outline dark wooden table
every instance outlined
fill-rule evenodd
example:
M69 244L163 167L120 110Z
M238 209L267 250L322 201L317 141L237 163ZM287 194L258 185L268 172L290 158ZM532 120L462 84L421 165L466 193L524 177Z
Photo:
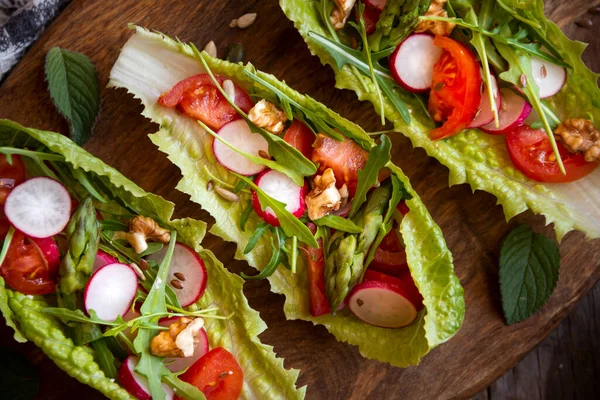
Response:
M497 271L498 249L503 237L518 223L528 223L537 231L552 235L552 228L544 226L544 219L526 212L507 223L493 196L482 192L472 193L466 185L447 188L448 170L419 150L413 150L407 139L396 134L394 140L394 159L404 170L444 232L455 259L456 271L465 289L467 312L464 326L454 339L431 352L418 367L400 369L361 357L355 348L338 342L322 327L299 321L286 321L282 311L283 298L268 292L268 282L248 282L244 287L251 306L259 310L270 328L260 337L286 359L286 366L302 369L299 384L309 384L308 397L312 399L429 398L470 397L489 386L526 355L552 331L600 277L600 241L589 242L578 232L568 234L561 245L562 269L558 287L547 305L536 315L524 322L508 327L504 324L500 305ZM378 119L369 104L358 102L352 92L333 90L333 74L310 55L300 37L283 15L275 1L224 0L215 2L193 0L170 2L124 0L107 6L107 2L99 0L74 0L40 38L0 88L0 115L37 128L66 132L66 125L53 108L46 90L43 72L43 59L48 49L57 45L87 54L98 67L102 88L121 47L132 33L124 28L129 21L203 46L209 40L215 40L222 56L226 44L240 42L246 46L249 60L261 69L275 74L297 89L313 96L369 130L379 130ZM212 220L186 196L173 189L181 174L144 136L158 128L140 116L141 104L122 90L102 89L102 107L94 136L84 147L142 186L177 203L177 215ZM536 364L527 357L525 367L520 366L480 396L498 396L504 398L542 398L562 394L555 386L546 386L549 379L553 385L577 385L583 378L598 381L597 357L591 364L594 371L573 367L570 382L563 362L561 381L553 375L543 382L551 357L566 357L575 351L562 345L552 346L552 354L538 350L532 355L540 357L537 375L522 375ZM0 332L0 340L33 360L39 367L43 378L40 399L99 398L90 388L78 384L61 372L32 345L18 345L10 340L10 332L4 327ZM547 9L553 19L566 25L597 1L568 1L548 0ZM233 261L233 246L208 236L206 243L232 271L251 272L245 263ZM246 31L229 29L228 22L247 12L258 12L257 22ZM593 40L596 46L600 45L597 30L569 28L569 32L579 38ZM590 338L581 342L597 346L597 319L589 318ZM529 378L539 379L534 391L531 382L520 383ZM579 365L581 361L570 358L569 365ZM592 304L597 316L597 302L592 297ZM599 394L595 389L582 394Z

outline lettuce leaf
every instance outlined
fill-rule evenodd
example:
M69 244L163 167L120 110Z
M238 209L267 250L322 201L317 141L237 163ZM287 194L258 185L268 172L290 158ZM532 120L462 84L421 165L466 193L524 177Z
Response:
M528 179L514 167L507 152L503 137L490 135L478 130L466 130L451 138L434 142L429 139L429 131L434 127L429 117L417 105L409 104L412 120L409 126L395 110L389 98L384 98L385 115L394 125L394 130L407 136L415 146L424 148L428 154L449 168L449 185L468 183L474 190L483 190L495 195L502 206L507 220L529 209L538 214L544 215L548 224L553 223L559 241L570 230L580 230L590 238L600 238L600 168L581 180L565 184L542 184ZM546 39L555 47L566 62L572 66L567 83L561 91L550 100L554 109L558 110L560 118L571 117L591 118L600 122L600 90L596 83L600 76L587 69L580 57L586 44L569 40L556 25L544 17L542 0L510 0L506 4L526 10L529 18L539 23ZM371 80L349 65L338 70L335 62L327 52L307 35L311 31L331 39L330 34L322 22L318 9L321 0L280 0L280 5L288 18L292 20L313 54L317 55L324 64L329 64L334 70L336 77L336 87L355 91L359 99L370 101L378 113L381 107Z
M239 222L250 196L249 192L240 192L240 202L229 202L207 190L208 181L218 179L224 185L235 185L237 179L217 162L212 152L212 137L193 120L183 116L175 110L159 106L156 101L161 93L168 90L182 79L205 71L190 46L161 35L137 27L136 32L125 45L111 72L109 86L125 88L144 103L144 115L160 125L160 130L149 138L181 169L183 177L176 187L189 195L216 219L210 233L237 244L236 258L247 260L250 265L259 270L268 264L271 254L268 234L263 235L251 252L244 256L243 251L257 225L262 222L254 212L249 216L245 231L239 229ZM364 356L403 367L417 363L430 349L451 338L459 328L464 317L465 308L463 290L453 271L452 256L443 239L442 233L400 169L392 167L394 173L404 184L412 199L407 202L410 211L403 220L400 229L407 247L407 255L413 278L423 296L426 309L421 312L416 322L404 329L386 329L367 325L356 318L347 310L342 310L335 316L310 317L306 271L302 264L296 274L280 267L269 279L273 291L286 295L284 309L287 319L301 319L325 326L337 339L357 346ZM247 78L250 71L273 88L284 93L304 108L324 115L344 127L344 133L368 147L373 146L373 141L363 130L309 97L295 91L271 75L255 71L251 65L243 66L204 56L213 72L230 77L252 94L273 99L275 94L256 80Z
M42 145L63 156L70 167L83 169L102 181L107 188L130 208L141 215L154 217L162 226L177 230L178 239L196 250L205 262L209 277L206 292L195 306L202 307L219 307L218 314L226 316L233 315L227 320L205 318L205 325L211 348L220 346L230 350L244 371L243 398L254 399L304 398L305 388L297 389L295 384L299 371L283 369L283 359L276 358L271 346L263 345L257 336L266 329L266 325L259 316L258 312L250 308L243 292L243 279L228 272L212 253L200 245L206 231L206 223L187 218L171 220L174 204L144 191L117 171L85 151L67 138L59 134L27 128L8 120L0 120L0 145L37 147ZM72 376L100 391L108 397L118 399L132 398L120 386L106 378L93 360L93 353L86 346L76 346L65 334L61 324L53 318L38 311L47 306L43 299L37 297L33 299L4 287L0 279L0 307L8 322L13 321L23 334L37 345L64 370ZM8 299L9 313L5 313L3 305L5 295ZM17 330L14 338L19 339Z

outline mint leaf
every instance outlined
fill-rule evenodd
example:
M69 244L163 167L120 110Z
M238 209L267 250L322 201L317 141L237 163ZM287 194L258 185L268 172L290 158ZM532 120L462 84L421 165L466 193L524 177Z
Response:
M90 137L94 123L99 112L100 102L99 85L95 66L85 55L57 47L48 50L45 65L45 72L51 97L58 110L69 122L71 137L78 145L84 144Z
M557 283L560 261L559 248L555 242L541 234L535 233L526 225L521 225L509 234L503 243L500 256L500 280L503 309L507 323L510 324L521 321L532 315L544 305L552 293Z

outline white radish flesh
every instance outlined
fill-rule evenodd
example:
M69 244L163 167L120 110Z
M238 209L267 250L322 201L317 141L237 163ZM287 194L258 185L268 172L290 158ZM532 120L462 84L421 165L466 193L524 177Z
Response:
M231 145L239 150L260 158L259 151L268 154L268 143L260 134L252 132L249 126L245 120L241 119L226 123L217 133L219 136ZM264 165L255 163L232 149L226 144L215 138L213 144L213 151L219 163L231 171L247 176L254 175L262 171L266 168Z
M168 369L173 372L180 372L192 365L209 351L209 344L207 334L203 327L199 333L199 341L195 348L192 356L188 357L168 357L163 360ZM175 317L171 318L166 318L159 321L159 325L167 327L172 323L177 321L180 318Z
M94 273L99 269L104 266L109 264L118 263L118 259L115 257L101 250L98 250L94 262L92 273Z
M494 121L481 127L481 129L490 134L504 134L513 129L522 125L530 113L532 109L531 105L526 100L510 89L502 88L500 91L502 98L502 105L499 110L499 126L496 128Z
M298 218L302 216L306 210L305 195L305 186L299 186L290 178L286 175L278 171L270 170L257 177L255 183L265 194L274 199L285 204L285 209ZM279 226L279 222L276 215L269 206L262 210L257 194L253 191L253 208L262 219L274 226Z
M477 128L487 124L491 124L494 120L494 113L490 102L488 85L486 85L481 98L479 109L474 119L467 127L470 128ZM496 109L499 110L502 108L502 100L496 79L493 75L490 75L490 84L495 102Z
M13 226L27 235L34 238L45 238L53 236L61 232L67 224L71 214L71 198L65 187L60 183L52 179L44 177L37 177L28 180L15 187L7 197L4 209L5 215Z
M197 302L204 292L207 284L208 276L204 262L194 250L184 244L176 243L168 273L168 279L167 283L174 291L182 307L186 307ZM168 248L164 247L161 250L147 257L148 260L154 260L160 265Z
M364 322L376 326L387 328L399 328L408 325L414 321L417 316L417 310L414 304L410 299L410 294L397 285L393 285L386 282L378 281L365 281L354 288L349 297L348 307L353 314Z
M127 313L135 297L137 288L137 275L130 266L118 263L106 265L94 273L89 280L84 293L84 300L86 311L94 310L99 318L106 321L115 321L119 315L123 316Z
M390 69L395 80L404 88L412 92L424 92L431 88L433 71L435 64L443 52L441 48L434 45L434 37L428 34L419 33L410 35L401 43L398 46L390 58Z
M148 381L145 377L135 371L135 368L139 361L138 357L130 355L125 360L119 369L117 378L122 387L126 389L131 395L141 400L151 400L151 396ZM174 390L167 385L163 383L162 386L166 399L170 400L174 399Z
M559 92L566 82L567 73L565 68L541 59L535 56L531 56L531 62L532 76L539 89L539 94L540 98L547 98L552 96Z

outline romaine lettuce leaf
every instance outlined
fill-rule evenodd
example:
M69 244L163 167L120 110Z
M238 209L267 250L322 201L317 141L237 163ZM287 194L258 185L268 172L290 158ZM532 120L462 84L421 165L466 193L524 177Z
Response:
M74 168L81 168L102 181L109 190L129 207L141 215L154 217L162 226L177 230L179 240L194 248L204 260L209 277L206 292L196 305L200 307L218 307L218 314L232 317L226 320L206 318L205 325L211 348L220 346L230 350L244 371L244 385L241 397L251 399L304 398L305 388L297 389L295 383L298 376L298 370L284 370L282 359L276 358L271 346L263 345L257 336L266 329L266 325L259 316L258 312L250 308L242 290L244 279L228 272L212 253L200 245L206 231L206 223L188 218L171 220L174 204L144 191L117 171L85 151L69 139L57 133L29 129L8 120L0 120L0 145L37 147L43 144L55 153L62 154L69 165ZM105 377L94 361L90 348L75 345L65 335L61 324L53 318L38 311L46 306L43 299L37 297L33 299L3 287L3 280L0 284L0 307L4 315L3 296L7 295L10 314L5 314L7 321L14 321L22 333L36 344L65 371L82 382L90 385L111 398L130 398L127 392Z
M250 192L242 192L238 202L227 201L207 189L208 181L217 179L224 185L234 185L237 179L217 162L212 152L212 137L193 120L183 116L175 110L159 106L156 101L161 93L168 90L182 79L205 71L190 46L156 33L137 28L137 32L125 45L111 72L109 85L125 88L144 103L144 115L160 125L160 130L149 138L181 169L183 177L176 187L189 195L215 218L216 222L210 232L237 244L236 258L247 260L249 264L259 270L266 266L271 256L268 236L264 235L250 253L244 256L243 251L254 229L261 221L255 213L251 213L244 232L239 227L239 220L250 196ZM269 279L273 291L286 296L284 309L287 319L301 319L324 325L338 340L357 345L362 355L403 367L417 363L430 349L452 337L462 324L465 308L463 290L453 271L452 256L445 243L440 229L434 222L406 177L398 168L393 170L413 197L407 202L410 210L399 227L407 247L407 255L413 277L424 298L425 307L414 324L402 329L387 329L370 326L358 320L347 310L342 310L335 316L310 317L306 272L302 265L295 274L281 267ZM322 112L345 128L354 139L371 145L372 140L361 128L344 119L311 98L295 91L271 75L257 72L258 76L309 110ZM275 97L244 73L245 69L255 72L251 64L245 67L205 56L209 66L214 73L230 77L247 90L260 96Z
M451 138L434 142L429 139L429 131L433 126L429 117L417 107L409 104L412 124L408 125L394 109L389 99L384 97L385 116L394 124L394 129L410 138L414 146L421 147L430 155L449 168L449 185L469 183L473 190L483 190L495 195L502 206L507 220L528 209L545 216L547 223L553 223L559 241L570 230L580 230L590 238L600 238L600 168L581 180L565 184L542 184L528 179L514 167L507 152L504 137L490 135L478 130L467 130ZM523 1L511 0L509 5L527 10L529 16L540 24L547 40L555 46L568 64L572 66L567 83L558 95L552 97L551 102L561 118L572 117L592 118L600 122L600 90L596 83L599 76L588 69L581 60L581 55L585 47L583 43L568 40L556 25L544 17L542 0ZM336 88L354 90L360 99L370 101L378 113L381 105L370 79L348 65L339 70L331 56L307 35L309 31L331 38L330 34L322 22L318 9L321 0L280 0L280 4L287 17L292 20L313 54L317 55L324 64L329 64L334 70L336 77Z

